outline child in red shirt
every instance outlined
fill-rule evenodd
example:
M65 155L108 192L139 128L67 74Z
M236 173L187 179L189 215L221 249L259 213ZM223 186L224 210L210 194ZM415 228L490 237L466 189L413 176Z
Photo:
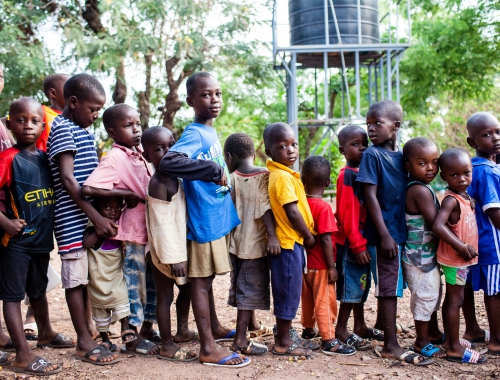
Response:
M335 329L334 325L337 317L337 310L335 284L338 276L335 266L335 254L332 233L336 232L337 228L333 211L330 205L322 200L324 189L330 185L330 164L326 159L320 156L312 156L305 160L302 167L301 175L317 233L316 244L311 248L307 249L307 272L303 277L302 292L301 296L302 308L301 322L304 328L304 333L308 335L315 334L314 326L317 322L322 342L321 351L328 355L353 355L357 350L353 347L342 343L335 336Z

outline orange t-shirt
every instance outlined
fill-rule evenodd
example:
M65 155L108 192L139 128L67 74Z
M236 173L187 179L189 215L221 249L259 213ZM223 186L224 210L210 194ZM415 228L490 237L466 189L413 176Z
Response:
M444 197L451 196L457 200L460 207L460 220L454 225L447 223L448 228L462 241L467 244L472 246L477 252L478 248L478 231L476 222L475 211L472 209L470 201L465 199L459 195L447 189ZM466 267L477 264L478 260L477 257L470 261L466 261L457 255L452 247L443 241L441 240L439 243L437 254L437 259L438 263L451 267Z
M52 123L56 116L60 115L62 112L53 109L47 106L42 105L44 112L44 116L45 128L42 133L39 137L36 143L36 147L41 151L46 152L46 148L48 139L50 132Z

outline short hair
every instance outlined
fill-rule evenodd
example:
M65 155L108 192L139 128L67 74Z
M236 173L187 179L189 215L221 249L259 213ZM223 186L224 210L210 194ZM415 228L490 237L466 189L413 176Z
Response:
M68 100L71 96L75 96L79 101L84 101L93 100L97 96L106 97L105 91L103 87L99 81L94 77L88 74L82 73L73 76L68 79L64 85L64 98Z
M125 111L130 109L135 111L137 112L135 109L123 103L121 103L112 106L106 109L103 114L102 118L105 129L107 130L113 127L115 121L120 120L122 116Z
M171 135L172 135L171 131L167 128L162 126L154 126L146 129L142 134L141 139L141 143L143 147L145 150L149 148L152 144L158 141L158 136L162 133L167 133Z
M238 158L244 158L253 157L255 154L255 150L254 143L251 137L244 133L234 133L229 136L226 140L224 146L224 152L229 153Z
M34 99L30 97L22 97L13 101L10 105L9 111L9 115L15 114L16 113L20 111L23 107L25 105L30 103L35 104L39 107L42 118L43 118L44 114L41 104Z
M402 122L403 120L403 109L401 105L397 102L393 100L384 100L375 103L371 105L368 111L367 115L372 112L375 111L381 112L384 115L389 118L393 121L397 121Z
M49 91L51 88L55 88L58 82L69 77L70 76L66 74L56 73L58 74L53 74L46 77L43 82L43 91L47 98L49 98Z
M461 148L452 148L445 151L440 155L438 163L441 170L443 170L443 166L444 167L448 168L449 165L453 164L453 161L465 156L470 160L471 158L469 152Z
M266 149L270 146L278 134L282 132L284 130L289 130L293 131L289 125L285 123L281 122L275 122L277 123L273 123L266 126L263 132L263 138Z
M494 123L498 125L499 123L498 119L492 114L488 112L477 112L472 115L467 121L466 125L469 136L471 137L475 134L481 129L490 123Z
M338 138L339 144L340 146L344 146L354 133L359 132L363 132L366 136L367 134L366 132L361 126L357 125L348 125L343 128L342 128L338 134Z
M325 158L321 156L310 156L303 162L301 172L302 179L305 184L315 186L324 186L327 181L329 180L331 172L331 167L329 161Z
M203 78L214 77L211 73L203 71L192 74L189 78L186 83L187 96L192 96L194 93L197 87L197 83L199 79Z
M403 149L403 157L405 162L408 162L409 158L415 154L419 148L426 148L437 147L435 143L431 140L427 138L423 137L417 137L411 139L404 144Z

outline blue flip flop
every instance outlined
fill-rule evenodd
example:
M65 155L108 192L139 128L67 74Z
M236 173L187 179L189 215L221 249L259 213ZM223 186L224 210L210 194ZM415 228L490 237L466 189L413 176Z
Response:
M410 348L411 350L424 356L428 358L433 358L433 354L434 354L441 351L442 353L443 351L438 347L437 347L431 343L429 343L429 344L424 347L423 347L421 351L416 350L413 345Z
M232 354L222 359L218 362L216 363L212 363L204 362L201 364L208 366L220 367L231 368L240 368L248 365L251 363L251 359L246 357L243 359L243 363L230 365L232 364L225 364L229 361L236 358L241 358L241 357L238 353L234 352Z
M227 334L223 337L218 339L215 339L215 342L232 342L236 333L236 329L233 329Z

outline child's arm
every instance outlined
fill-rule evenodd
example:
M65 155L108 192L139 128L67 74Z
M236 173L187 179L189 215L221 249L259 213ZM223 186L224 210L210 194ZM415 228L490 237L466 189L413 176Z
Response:
M84 184L81 191L83 195L90 197L107 197L114 196L123 197L126 203L128 208L133 208L137 206L139 202L141 203L145 203L145 200L141 198L138 194L126 189L103 189L90 186Z
M66 151L59 154L57 157L59 165L59 173L62 185L69 194L71 198L92 222L98 236L107 238L108 237L116 235L119 226L100 215L81 192L81 189L74 175L74 158L72 152Z
M266 249L268 254L275 256L279 255L281 252L280 244L278 239L276 235L275 227L274 216L270 208L263 214L262 219L265 225L268 237Z
M101 245L104 241L104 239L99 237L93 227L88 227L85 231L84 233L82 242L83 248L88 249L93 247L97 245Z
M0 227L10 236L15 236L19 234L22 230L26 223L23 219L9 219L4 213L0 212Z
M325 260L328 270L328 283L335 283L338 278L338 274L336 270L334 259L334 250L333 246L331 233L325 233L319 235L320 242Z
M484 211L487 215L495 227L496 228L500 230L500 208L488 208L488 209Z
M312 233L311 233L297 207L297 202L292 202L284 205L283 207L288 218L293 228L298 232L299 232L304 239L304 246L307 248L312 247L315 243L315 239Z
M427 226L432 226L434 222L435 218L437 214L437 210L434 203L434 199L431 193L428 189L421 185L413 185L407 190L406 197L406 210L413 214L420 214L422 215Z
M396 257L398 253L398 247L388 230L383 219L381 208L376 195L377 191L377 185L366 183L364 185L364 193L368 211L374 223L381 240L380 246L381 248L381 253L390 258Z
M447 196L443 201L440 209L435 218L432 228L433 232L444 242L450 245L455 251L457 255L467 261L469 261L478 256L476 250L471 246L461 241L446 225L451 216L454 219L459 220L460 216L460 208L455 198L451 196Z

